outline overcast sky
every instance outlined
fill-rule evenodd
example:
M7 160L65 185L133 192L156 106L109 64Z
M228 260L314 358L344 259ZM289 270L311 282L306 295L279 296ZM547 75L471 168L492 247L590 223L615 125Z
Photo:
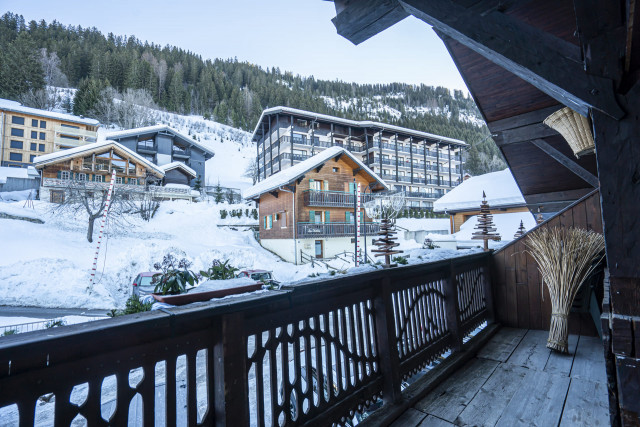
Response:
M101 1L81 0L1 0L3 12L10 11L23 15L27 21L45 19L48 23L55 19L62 23L97 28L105 34L109 32L119 35L134 35L139 39L163 45L170 44L199 54L205 59L234 57L265 67L278 66L281 70L322 79L375 83L400 82L440 86L467 91L464 83L441 41L427 24L410 17L356 47L337 33L330 19L336 15L333 2L317 0L200 0L167 1L163 0L107 0Z

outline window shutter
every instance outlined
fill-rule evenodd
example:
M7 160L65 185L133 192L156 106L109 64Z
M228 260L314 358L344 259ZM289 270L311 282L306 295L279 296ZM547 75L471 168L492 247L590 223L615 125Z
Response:
M57 178L60 179L61 179L61 171L59 171L61 170L57 171Z
M324 190L327 191L329 190L329 184L327 180L325 180L324 183Z
M315 189L315 188L314 181L315 183L314 179L309 179L309 189Z
M351 212L345 212L345 222L350 223L351 221Z
M325 211L325 221L323 222L328 223L330 222L330 211Z
M315 211L310 211L309 213L310 217L310 221L311 223L315 223Z
M360 216L360 222L363 223L364 223L364 210L361 209Z
M352 182L350 182L349 185L349 193L353 194L355 190L355 184Z
M263 228L266 229L267 227L267 218L268 217L264 216L263 221Z

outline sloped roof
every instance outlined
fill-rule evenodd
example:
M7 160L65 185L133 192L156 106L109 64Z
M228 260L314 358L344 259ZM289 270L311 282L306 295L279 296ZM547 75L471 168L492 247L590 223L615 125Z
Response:
M52 163L76 157L85 153L92 152L104 148L112 147L123 152L156 173L161 176L164 176L164 171L157 166L138 154L119 143L115 141L107 140L103 140L97 142L83 145L64 150L54 152L36 157L33 162L36 168Z
M94 126L101 124L98 120L77 116L69 114L50 111L27 107L18 102L6 99L0 99L0 110L4 110L9 111L59 120Z
M214 151L201 144L197 141L190 137L181 133L168 125L154 125L150 126L110 132L105 134L105 139L111 140L140 135L162 132L168 132L173 134L183 140L184 142L197 147L213 157L215 155Z
M250 199L262 194L276 189L291 182L304 175L311 170L331 159L339 155L343 155L348 157L353 161L365 172L373 178L386 189L390 188L379 176L358 159L342 147L334 146L327 149L289 168L279 172L267 178L253 186L243 191L243 199Z
M485 192L488 204L493 208L511 206L525 206L525 200L520 190L509 169L505 169L498 172L494 172L469 178L453 189L435 202L432 209L436 212L456 212L468 210L478 210L481 204L483 192Z
M372 127L381 128L386 131L391 132L403 133L424 138L433 139L454 144L458 146L467 146L468 144L463 141L433 134L402 127L373 121L359 121L347 119L288 107L280 106L269 108L264 110L252 134L254 138L265 115L280 113L284 113L308 117L313 119L327 121L355 127Z
M165 173L170 170L178 168L182 169L186 172L194 177L198 176L197 175L196 171L187 165L181 162L173 162L163 165L159 166L159 168L165 172Z

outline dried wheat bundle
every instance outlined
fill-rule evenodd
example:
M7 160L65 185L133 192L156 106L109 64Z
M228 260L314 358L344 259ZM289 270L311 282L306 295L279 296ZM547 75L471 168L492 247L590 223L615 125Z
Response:
M549 337L547 347L564 353L568 353L568 315L574 299L582 283L588 278L604 255L604 238L601 234L576 228L552 228L536 230L530 233L526 243L529 252L537 263L543 279L549 291L552 307L552 313Z

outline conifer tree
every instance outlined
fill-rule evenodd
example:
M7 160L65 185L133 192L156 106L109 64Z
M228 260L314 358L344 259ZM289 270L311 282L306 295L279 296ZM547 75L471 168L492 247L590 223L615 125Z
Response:
M483 199L481 203L480 210L481 213L478 217L477 224L474 230L479 230L472 234L472 239L477 240L484 240L484 250L488 252L488 241L491 240L499 241L501 239L493 222L493 215L490 214L490 207L486 200L485 192L483 190Z
M519 227L517 231L514 236L514 239L518 239L518 238L523 236L526 232L526 230L523 224L523 222L521 219Z

